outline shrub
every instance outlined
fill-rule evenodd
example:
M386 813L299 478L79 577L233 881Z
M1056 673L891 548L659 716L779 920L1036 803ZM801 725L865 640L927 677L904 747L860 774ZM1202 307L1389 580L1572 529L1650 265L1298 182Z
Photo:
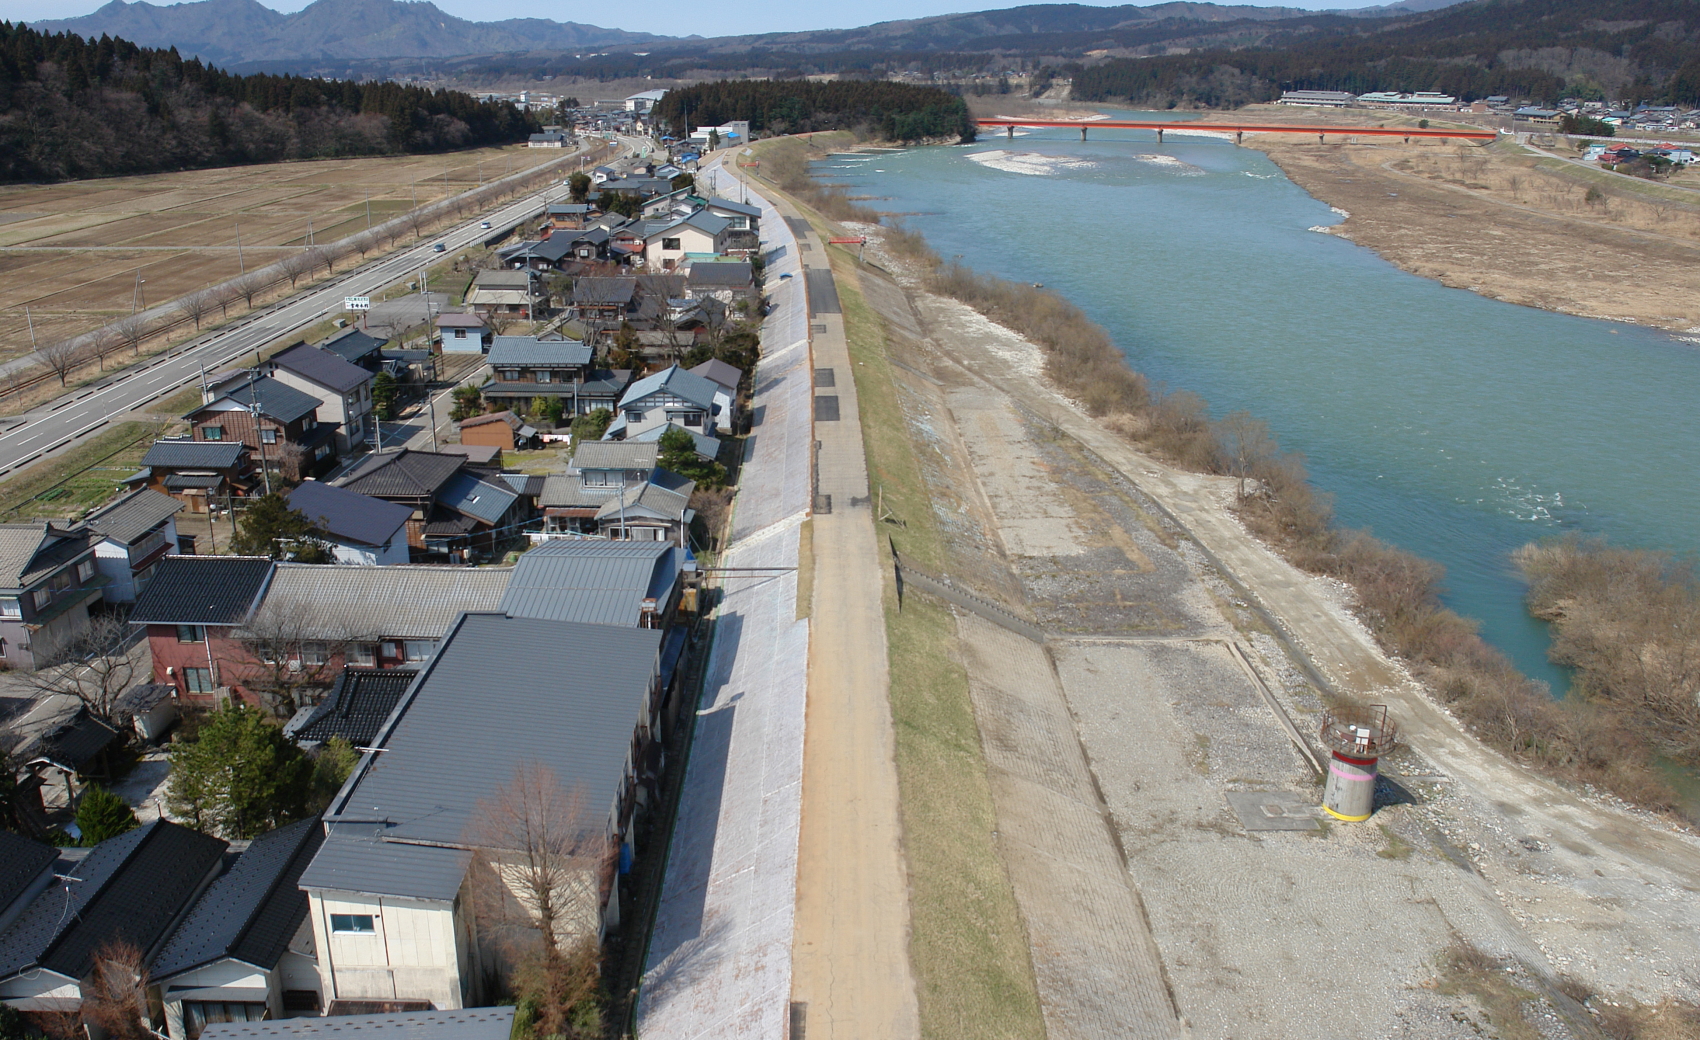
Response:
M85 792L75 814L75 820L82 836L81 845L92 846L137 827L138 821L133 811L120 797L98 784L91 784Z

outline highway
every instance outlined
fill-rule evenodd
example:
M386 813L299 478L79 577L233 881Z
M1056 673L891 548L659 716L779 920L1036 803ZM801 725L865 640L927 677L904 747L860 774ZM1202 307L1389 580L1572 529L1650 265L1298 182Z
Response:
M130 413L199 379L203 370L210 375L275 341L342 313L345 296L371 296L442 258L433 247L442 242L447 253L466 248L516 226L540 212L547 196L561 192L559 185L528 196L451 229L420 241L419 245L350 270L325 283L253 313L228 326L209 333L7 421L0 433L0 477L58 452ZM491 229L480 228L480 221L490 221Z

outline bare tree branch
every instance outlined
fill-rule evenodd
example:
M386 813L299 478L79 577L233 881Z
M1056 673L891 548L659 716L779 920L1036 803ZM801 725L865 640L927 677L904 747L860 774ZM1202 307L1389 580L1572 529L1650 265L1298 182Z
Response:
M68 372L80 364L85 356L85 348L73 339L65 339L49 343L40 347L37 351L43 362L59 379L62 386L66 385Z
M181 298L177 306L179 312L192 319L196 330L199 331L203 319L215 304L215 297L212 289L201 289L192 292Z
M89 629L55 650L54 663L25 676L26 683L38 692L65 694L77 697L93 715L105 721L118 724L114 709L117 700L145 673L138 656L126 643L136 630L114 615L91 616Z

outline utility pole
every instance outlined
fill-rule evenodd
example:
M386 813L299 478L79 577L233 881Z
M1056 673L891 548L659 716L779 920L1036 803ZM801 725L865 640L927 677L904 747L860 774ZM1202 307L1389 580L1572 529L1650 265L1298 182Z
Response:
M427 384L427 398L432 449L434 453L438 451L437 430L437 425L435 420L434 403L434 397L431 393Z
M139 267L136 272L135 281L133 288L132 301L132 309L131 314L134 315L137 309L137 302L140 291L141 280L140 269Z
M250 369L249 387L250 391L250 414L253 421L257 442L260 454L262 475L266 494L271 494L271 487L269 477L269 470L265 450L265 441L260 424L260 415L257 405L257 391L255 381L255 369Z
M33 327L33 318L30 313L29 306L25 304L26 318L29 328L32 344L32 350L36 350L38 346L35 331Z
M311 248L314 244L314 235L313 222L311 218L308 218L307 224L308 226L306 245Z
M370 198L369 191L366 195L365 206L366 227L369 231L371 227Z
M238 222L236 225L236 235L240 269L242 274L245 274L245 262L243 258L243 252L240 234L240 226Z

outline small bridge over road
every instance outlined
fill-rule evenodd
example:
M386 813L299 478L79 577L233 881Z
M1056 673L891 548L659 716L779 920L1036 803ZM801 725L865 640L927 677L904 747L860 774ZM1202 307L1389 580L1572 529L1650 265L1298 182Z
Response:
M1234 134L1237 143L1243 143L1244 133L1316 134L1320 144L1326 137L1381 136L1402 137L1406 143L1415 138L1447 138L1486 141L1496 140L1499 135L1495 131L1433 128L1319 126L1204 123L1193 121L1158 122L1117 120L1054 120L1015 118L980 118L975 123L982 128L1005 128L1012 138L1017 127L1079 128L1082 141L1086 141L1088 128L1154 130L1160 144L1165 131L1205 131Z

